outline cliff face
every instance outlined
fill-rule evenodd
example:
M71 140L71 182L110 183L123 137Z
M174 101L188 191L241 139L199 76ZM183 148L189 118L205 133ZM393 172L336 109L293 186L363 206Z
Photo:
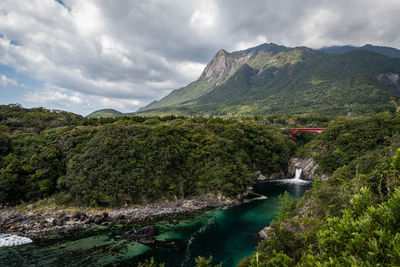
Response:
M210 80L223 78L229 75L234 72L237 68L247 61L252 55L252 53L242 53L242 55L236 55L229 53L225 50L221 49L214 57L210 63L206 67L198 80L203 80L210 81Z
M329 174L323 174L319 172L319 165L315 162L313 158L306 158L292 157L289 162L287 171L283 171L268 174L264 175L258 169L255 173L258 181L272 180L281 179L294 178L296 173L296 169L302 169L302 171L300 179L310 181L314 181L315 177L318 177L319 180L325 180L329 178Z
M318 169L319 166L315 162L313 158L307 158L305 159L294 157L292 158L291 158L289 163L288 170L290 177L294 177L296 170L297 169L301 168L302 170L301 179L306 180L313 181L314 179L314 175Z
M289 177L294 177L296 170L296 169L301 168L302 170L301 179L310 181L314 181L315 177L317 177L320 181L323 180L327 180L330 176L331 175L320 173L319 170L319 165L315 162L313 158L308 158L302 159L304 158L293 157L292 159L291 157L288 167L288 173Z

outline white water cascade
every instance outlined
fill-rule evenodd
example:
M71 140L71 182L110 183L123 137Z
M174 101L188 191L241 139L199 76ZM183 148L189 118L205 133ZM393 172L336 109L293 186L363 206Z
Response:
M301 168L297 168L295 172L295 176L296 177L287 179L283 179L275 180L278 182L294 184L303 184L310 183L310 181L308 181L300 179L302 173L302 169Z
M297 180L302 180L300 178L302 173L302 169L301 168L297 168L295 172L295 177L292 179Z
M21 237L16 235L4 234L0 234L0 247L11 246L16 246L30 243L33 241L30 239L25 237Z

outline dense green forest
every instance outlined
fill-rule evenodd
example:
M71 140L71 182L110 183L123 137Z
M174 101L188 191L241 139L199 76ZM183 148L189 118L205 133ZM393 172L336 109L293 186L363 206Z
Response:
M282 197L282 207L279 216L270 226L267 239L260 242L255 253L241 262L239 266L324 266L400 266L400 121L400 117L386 114L380 114L373 117L352 119L339 118L332 121L327 129L310 142L299 149L298 153L304 156L313 156L320 166L321 171L332 174L327 181L316 180L311 188L299 202L292 202L288 196Z
M63 111L51 111L41 108L25 109L17 105L0 106L0 203L10 205L52 198L57 204L118 207L126 204L145 203L162 199L200 195L208 192L221 193L229 197L235 197L246 190L255 179L254 171L258 169L266 173L285 169L290 156L313 157L320 167L319 171L331 177L321 182L317 175L312 187L299 201L292 201L286 194L282 198L282 207L278 217L270 225L267 239L260 242L255 253L241 261L240 266L368 266L372 265L399 266L400 259L400 116L383 113L368 117L331 117L319 115L281 115L228 118L178 117L174 116L156 117L131 116L127 117L91 119ZM300 134L296 141L290 140L287 133L278 128L299 126L312 127L328 127L322 134ZM209 266L211 260L198 258L198 266Z
M203 194L207 192L222 193L226 196L233 197L245 191L255 178L254 172L257 168L265 173L281 170L286 167L290 155L297 145L287 137L287 133L275 129L280 125L311 125L319 120L323 124L329 121L328 117L314 115L291 117L280 116L260 117L241 119L165 117L130 117L91 119L65 112L51 111L40 108L26 109L16 105L0 106L0 204L13 204L53 197L58 204L97 206L121 206L125 204L145 203L165 198L179 198Z

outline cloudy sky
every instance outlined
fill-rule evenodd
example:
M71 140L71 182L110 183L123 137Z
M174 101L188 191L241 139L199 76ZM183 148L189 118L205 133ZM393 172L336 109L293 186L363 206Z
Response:
M400 0L254 0L250 1L236 0L142 0L0 0L0 104L19 103L26 107L41 106L53 109L63 109L85 115L99 108L114 108L125 112L132 111L166 95L172 90L181 87L198 78L205 66L219 49L223 48L228 51L238 50L269 42L291 46L308 46L314 48L331 45L362 45L368 43L400 48Z

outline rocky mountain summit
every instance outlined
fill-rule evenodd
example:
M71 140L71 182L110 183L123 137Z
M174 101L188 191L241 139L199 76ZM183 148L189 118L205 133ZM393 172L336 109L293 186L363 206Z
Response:
M241 51L229 52L222 49L213 57L197 80L182 88L173 91L165 97L139 110L136 114L151 115L260 115L282 113L315 113L335 115L362 114L372 114L393 109L389 103L391 97L400 97L398 80L394 79L400 75L400 60L397 56L396 50L372 46L329 49L316 50L305 47L286 47L270 43L261 45Z

